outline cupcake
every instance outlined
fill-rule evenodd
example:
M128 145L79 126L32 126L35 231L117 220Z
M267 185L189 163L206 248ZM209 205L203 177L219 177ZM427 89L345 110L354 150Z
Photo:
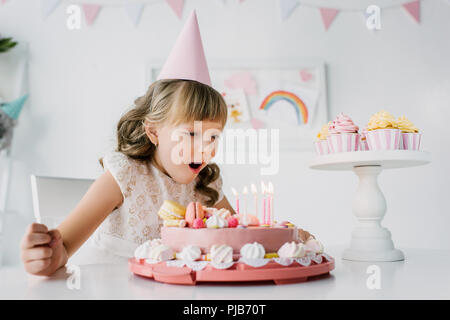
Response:
M365 128L361 130L360 140L359 149L361 151L365 151L369 150L367 139L367 129Z
M397 122L393 115L388 112L381 110L380 112L376 113L371 117L367 126L367 138L369 150L395 150L400 148L401 137Z
M329 133L327 140L330 153L357 151L359 148L359 141L360 137L358 133L359 128L354 123L350 117L341 113L340 113L335 120L332 121L328 129Z
M327 139L329 133L328 129L331 124L331 120L328 124L323 125L320 131L317 135L318 140L314 142L315 149L317 154L320 155L324 155L329 154L329 151Z
M420 150L421 134L418 129L411 121L404 116L402 116L397 119L398 128L401 132L401 140L400 149L409 150Z

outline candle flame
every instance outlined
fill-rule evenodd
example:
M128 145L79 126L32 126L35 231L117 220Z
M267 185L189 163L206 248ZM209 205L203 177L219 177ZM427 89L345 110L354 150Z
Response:
M269 182L268 189L269 189L269 193L272 194L274 193L274 187L272 183L273 182Z
M265 194L266 192L266 187L263 181L261 181L261 190L262 194Z
M255 184L252 183L251 186L251 191L254 195L255 194L257 193L257 189L255 185Z
M232 186L231 188L232 192L234 196L237 196L237 192Z
M246 185L243 189L242 193L245 195L248 193L248 189Z

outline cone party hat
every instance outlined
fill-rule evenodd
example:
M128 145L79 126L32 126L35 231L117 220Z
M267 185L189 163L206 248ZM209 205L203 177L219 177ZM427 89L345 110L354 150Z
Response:
M200 34L196 12L193 11L187 21L177 40L158 77L157 80L166 79L179 79L194 80L202 83L211 86L211 82L207 64Z

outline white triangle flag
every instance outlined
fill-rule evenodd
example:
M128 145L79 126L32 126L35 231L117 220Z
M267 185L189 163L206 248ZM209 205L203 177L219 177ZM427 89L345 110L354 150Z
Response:
M41 0L41 5L43 18L47 18L55 9L59 4L62 1L60 0Z
M298 5L299 4L299 0L280 0L280 4L281 14L283 20L287 19Z
M135 26L137 26L139 22L144 8L144 4L126 4L125 7L126 10L128 15L132 21Z
M216 2L222 6L224 6L226 4L226 0L216 0Z

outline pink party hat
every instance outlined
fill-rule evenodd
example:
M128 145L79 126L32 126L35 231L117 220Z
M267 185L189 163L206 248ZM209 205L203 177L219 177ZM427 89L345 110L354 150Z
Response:
M163 79L179 79L194 80L205 84L211 86L211 82L200 34L196 13L194 10L188 19L175 44L158 77L158 80Z

